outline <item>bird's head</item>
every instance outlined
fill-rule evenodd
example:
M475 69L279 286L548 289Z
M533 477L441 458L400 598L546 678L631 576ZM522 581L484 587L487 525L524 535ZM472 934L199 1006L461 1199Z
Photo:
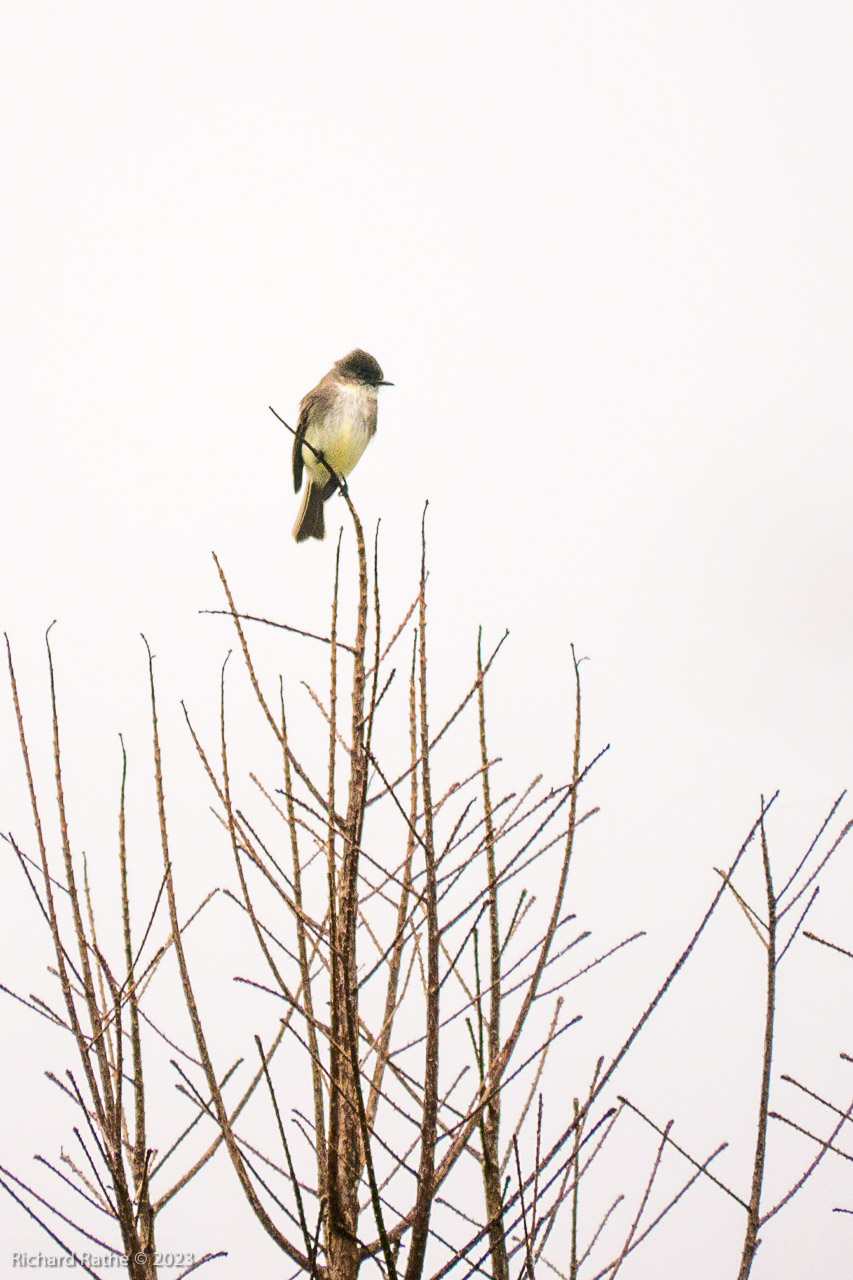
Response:
M370 386L394 385L384 379L382 369L374 357L361 349L355 349L337 362L334 367L337 376L342 380L355 382Z

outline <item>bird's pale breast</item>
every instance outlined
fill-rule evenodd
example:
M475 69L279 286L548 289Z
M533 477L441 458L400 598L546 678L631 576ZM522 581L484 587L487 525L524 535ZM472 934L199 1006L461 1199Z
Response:
M377 396L376 388L359 385L340 384L332 407L321 417L312 417L306 435L311 444L322 452L337 475L346 476L356 465L375 431ZM326 479L328 474L311 451L303 445L302 454L307 472L317 479Z

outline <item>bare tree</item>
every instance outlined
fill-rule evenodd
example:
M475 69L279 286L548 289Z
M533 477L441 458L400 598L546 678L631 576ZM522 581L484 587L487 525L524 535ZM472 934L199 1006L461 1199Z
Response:
M9 837L47 922L65 1014L34 998L27 1003L73 1036L82 1077L58 1081L85 1116L78 1136L86 1164L49 1169L117 1227L122 1251L134 1278L156 1275L155 1216L223 1147L256 1222L298 1271L323 1280L353 1280L366 1263L389 1278L485 1273L504 1280L546 1267L569 1278L614 1276L700 1178L740 1204L746 1219L739 1280L749 1276L762 1228L792 1198L833 1145L852 1103L785 1196L769 1211L763 1205L777 975L814 896L782 942L779 923L812 884L850 825L811 869L833 812L780 895L775 894L765 827L765 805L684 950L615 1055L603 1057L568 1107L546 1106L549 1052L579 1019L566 1009L565 988L639 939L637 931L589 957L580 952L590 937L570 911L568 887L580 827L594 814L579 802L589 774L606 749L583 755L580 663L572 649L575 701L565 782L548 788L540 779L501 795L487 729L487 682L502 642L486 657L478 637L469 689L436 731L429 691L426 536L414 601L387 639L380 608L378 534L370 570L361 522L342 486L355 537L355 616L352 635L341 638L341 542L337 550L329 634L321 636L240 611L219 559L216 565L248 682L271 746L257 769L236 768L228 731L233 681L221 672L218 744L204 743L185 707L188 730L213 791L215 813L231 851L236 881L226 898L254 940L258 971L241 982L265 998L269 1021L253 1040L257 1064L235 1097L236 1064L218 1064L185 941L188 927L210 903L215 887L188 917L179 907L167 816L153 660L148 652L155 793L162 855L162 883L137 940L128 890L123 774L118 835L123 950L120 967L103 954L85 874L82 891L65 813L53 666L48 648L62 876L57 880L48 857L11 656L9 667L39 857L35 862ZM766 951L765 1031L751 1190L742 1195L709 1169L724 1147L698 1158L644 1111L640 1099L612 1093L612 1080L682 970L726 895L736 898ZM167 956L175 962L195 1047L177 1065L191 1116L163 1157L147 1144L151 1099L144 1088L143 1039L163 1034L142 1004L152 976ZM271 692L249 640L252 626L282 627L329 651L327 697L309 688L325 745L322 769L308 763L319 734L298 745L290 731L283 678ZM631 1197L615 1187L612 1135L632 1119L657 1132L631 1220L618 1227ZM750 908L734 885L739 865L758 843L765 882L765 912ZM46 1217L61 1211L6 1170L2 1184L70 1254ZM615 1194L588 1227L580 1196L592 1169ZM208 1140L166 1184L162 1166L194 1129ZM661 1170L669 1159L688 1171L676 1194L656 1203ZM468 734L470 761L461 771L446 759L451 733ZM257 816L238 798L248 784L260 807ZM167 933L153 953L148 943L168 914ZM262 1146L248 1137L251 1119L262 1127ZM404 652L407 679L391 663Z

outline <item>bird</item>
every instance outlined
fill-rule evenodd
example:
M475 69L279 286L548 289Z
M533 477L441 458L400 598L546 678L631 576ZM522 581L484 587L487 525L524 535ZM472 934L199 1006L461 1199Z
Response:
M298 544L310 538L321 540L325 537L324 504L338 486L335 477L343 478L353 470L376 431L378 387L395 385L384 379L383 372L375 358L357 347L340 359L300 403L292 459L294 491L299 492L305 471L306 486L300 509L293 530L293 536ZM336 475L332 476L317 453L321 455Z

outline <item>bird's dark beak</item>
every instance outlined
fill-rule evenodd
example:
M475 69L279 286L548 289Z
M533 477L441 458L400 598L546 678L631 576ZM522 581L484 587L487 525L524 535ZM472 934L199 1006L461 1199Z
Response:
M391 386L396 385L392 382L383 380L376 385L387 386Z

